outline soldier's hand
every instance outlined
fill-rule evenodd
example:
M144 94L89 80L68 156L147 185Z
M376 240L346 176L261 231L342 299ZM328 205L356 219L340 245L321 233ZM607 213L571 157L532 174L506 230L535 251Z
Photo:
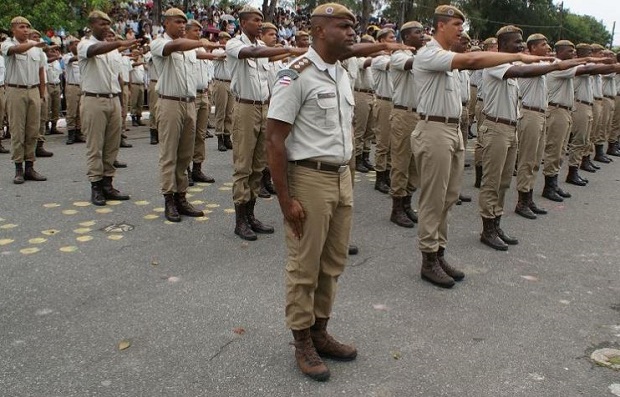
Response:
M605 58L587 57L588 61L592 63L603 64L612 64L616 63L616 62L615 58Z
M200 40L203 45L203 48L206 50L211 50L219 48L225 48L225 46L218 43L212 42L206 39L202 39Z
M401 43L386 43L387 47L386 49L389 51L406 50L414 51L417 49L414 47L408 46Z
M564 60L558 63L559 69L560 70L564 70L572 68L578 66L586 64L586 60L582 58L575 58L573 59Z
M305 54L307 52L307 48L291 47L290 49L289 47L289 52L291 55L298 56Z
M133 39L131 40L127 40L119 41L120 47L131 49L137 48L140 44L142 40L143 39Z
M301 204L297 199L293 198L292 197L287 207L283 209L285 220L290 226L292 230L294 235L297 239L301 239L303 232L303 224L305 220L305 213Z
M544 56L537 56L521 53L519 54L520 58L520 61L526 64L541 62L545 61L549 62L553 62L555 59L554 57Z
M41 48L45 48L47 47L47 43L43 42L35 42L37 43L32 46L34 47Z

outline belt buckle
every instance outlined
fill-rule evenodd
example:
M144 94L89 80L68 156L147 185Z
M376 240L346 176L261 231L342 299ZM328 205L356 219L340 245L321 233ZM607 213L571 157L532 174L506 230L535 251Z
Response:
M111 94L109 94L106 96L110 99L113 98L113 94L109 93Z
M346 171L346 169L350 166L346 165L340 165L338 169L338 173L342 173Z

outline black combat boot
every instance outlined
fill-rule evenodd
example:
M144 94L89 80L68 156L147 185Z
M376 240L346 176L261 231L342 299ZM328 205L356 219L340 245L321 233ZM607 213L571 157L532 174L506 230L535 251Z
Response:
M106 202L103 191L102 181L98 181L94 182L91 182L91 203L97 206L105 206Z
M37 141L35 152L36 157L52 157L53 153L48 151L43 147L44 143L43 141Z
M270 194L275 195L276 195L276 191L273 185L270 171L268 167L265 167L263 171L262 172L262 182L265 188Z
M104 176L101 182L103 194L106 200L117 200L122 201L130 199L130 196L123 194L112 186L113 177L109 176Z
M423 258L421 269L421 277L422 279L442 288L452 288L456 281L446 273L439 263L437 255L437 252L422 252Z
M495 223L495 227L498 237L504 242L509 245L517 245L519 240L515 238L510 236L503 231L500 226L501 220L501 216L498 216L494 219Z
M557 175L553 176L545 176L545 184L543 189L542 196L550 200L557 202L562 202L564 201L562 196L560 196L556 189L557 189Z
M583 156L582 159L580 166L580 169L589 172L594 173L596 172L596 168L592 165L589 154L588 156Z
M376 178L375 185L374 189L377 190L382 193L386 194L390 193L389 192L390 187L388 181L389 171L377 171L376 174Z
M45 181L48 179L36 171L35 172L33 165L34 165L32 161L26 161L25 163L24 178L27 182L28 180L33 181Z
M410 195L406 195L408 196L403 197L403 208L405 213L413 223L418 223L418 217L416 211L413 210L411 204L412 200L412 196Z
M75 130L68 130L67 135L66 143L67 145L71 145L75 143L75 134L76 134Z
M548 213L546 209L537 206L535 202L533 200L533 191L531 188L528 193L528 205L530 209L534 214L539 215L544 215Z
M537 217L530 208L529 203L529 192L524 192L518 191L518 201L516 205L515 212L519 215L528 219L536 219Z
M215 180L212 176L204 174L201 169L201 163L194 162L193 165L191 175L194 182L214 183L216 181Z
M25 180L24 175L23 163L19 162L21 163L15 163L15 176L13 180L14 185L15 184L23 184Z
M620 157L620 151L618 148L618 142L608 142L608 148L606 154L609 155L617 157Z
M150 143L151 145L155 145L159 143L158 134L158 130L156 129L152 129L151 127L150 132Z
M362 162L365 168L366 168L370 171L374 171L375 170L374 166L370 161L370 152L363 152L362 155Z
M233 149L233 145L231 140L230 135L224 135L224 143L225 145L228 150L232 150Z
M414 224L412 220L408 217L404 210L403 202L405 197L392 197L393 204L392 205L392 210L390 218L390 221L402 227L409 228L413 228Z
M495 218L486 218L482 217L483 226L483 230L480 236L480 241L484 244L492 248L497 250L504 251L508 250L508 246L499 236L496 227Z
M445 258L445 248L440 246L437 255L437 259L440 266L448 276L452 277L456 281L460 281L464 279L465 275L463 272L455 268L449 264Z
M227 148L224 141L224 137L222 134L218 134L217 137L218 145L217 150L223 152L227 151Z
M256 199L251 199L246 205L246 218L250 227L253 232L261 234L271 234L275 232L273 226L268 225L264 224L255 217L254 212L256 201Z
M355 169L357 172L364 173L368 173L369 171L369 169L364 166L363 162L362 155L359 155L355 157Z
M604 146L603 144L598 144L596 145L595 146L595 153L594 160L603 163L607 164L613 161L605 155Z
M188 166L187 170L188 182L189 186L194 186L194 181L192 177L192 173L190 168Z
M168 194L164 194L165 204L165 212L164 210L165 217L168 221L176 223L182 221L177 208L174 194L170 193Z
M204 212L195 208L187 201L185 192L174 193L175 205L177 210L179 214L192 217L200 217L204 216Z
M257 236L251 228L248 222L247 215L247 203L241 203L239 204L235 204L235 211L236 217L235 228L234 233L236 234L244 240L253 241L257 240Z
M576 166L569 166L569 171L567 175L566 182L567 183L579 186L585 186L587 182L581 179L578 173L578 167Z

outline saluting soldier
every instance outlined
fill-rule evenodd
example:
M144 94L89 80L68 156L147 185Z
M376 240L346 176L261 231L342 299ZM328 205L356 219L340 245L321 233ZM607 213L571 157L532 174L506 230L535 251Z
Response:
M152 52L149 44L148 50L144 55L144 60L146 64L148 77L149 81L148 88L149 124L150 145L154 145L159 143L159 138L157 124L157 110L158 94L156 90L156 86L159 78L159 75L153 62Z
M49 129L46 130L49 135L63 134L57 130L57 123L59 118L61 107L61 81L60 77L63 73L63 71L59 61L62 57L58 48L50 48L48 52L51 59L48 59L48 63L46 71L47 80L48 108L46 109L49 122Z
M619 141L620 137L620 73L616 73L615 78L616 93L615 94L615 108L610 135L610 142L613 142L615 147L616 151L620 152L620 145ZM620 53L615 55L616 63L620 63Z
M267 80L267 68L268 58L285 54L300 55L305 49L289 48L269 48L259 39L263 17L262 12L253 7L246 6L239 13L242 34L228 41L226 45L227 63L232 78L231 89L236 101L233 117L233 161L234 165L233 184L233 198L236 214L235 233L244 240L253 241L257 239L256 233L274 233L273 227L262 223L256 218L254 213L262 176L262 172L266 164L265 151L265 127L270 93Z
M142 111L144 104L144 93L145 89L144 85L145 75L144 61L140 49L134 49L131 53L131 64L132 68L129 72L130 101L129 105L132 122L132 126L139 127L137 126L145 126L141 121L142 115Z
M5 84L6 70L4 58L3 56L0 56L0 154L4 154L9 153L9 150L3 147L2 142L2 137L4 133L4 121L6 113L6 107ZM0 37L5 40L7 37Z
M230 89L230 83L231 81L230 72L227 66L226 58L213 59L214 69L214 86L213 95L215 106L215 114L216 134L218 142L218 151L226 151L232 149L231 133L232 133L232 118L234 106L234 97ZM231 36L225 32L218 33L218 40L220 45L225 46ZM221 55L226 53L224 49L213 49L213 55Z
M591 131L587 138L590 145L590 149L587 154L595 153L594 160L606 164L612 162L612 159L606 156L604 145L606 141L606 132L602 131L604 120L609 113L611 104L609 101L604 101L603 94L603 78L601 74L592 74L593 94L594 98L593 105L593 118ZM597 58L602 58L605 47L596 43L588 45L591 50L590 56Z
M121 88L119 81L120 66L117 49L121 47L130 47L136 44L137 40L115 41L105 41L111 32L110 28L112 21L109 16L101 11L92 11L88 17L88 23L93 35L79 42L77 50L82 80L82 96L80 111L80 117L87 140L87 172L91 185L91 202L95 205L101 206L106 204L106 200L128 200L130 196L122 194L114 188L112 183L115 172L114 164L119 150L121 135L121 104L120 100Z
M346 59L347 69L352 77L353 73L357 77L353 80L355 104L354 118L355 138L355 155L356 171L366 173L376 168L370 163L371 140L375 138L376 121L374 115L376 105L374 95L374 81L371 67L372 57L359 57ZM361 39L361 43L374 43L375 41L373 37L369 35L364 35Z
M44 145L46 141L45 137L47 128L47 122L49 118L48 95L47 85L48 79L47 69L50 61L55 60L55 56L53 59L49 59L48 54L49 48L45 46L43 47L42 56L45 64L43 78L46 89L45 94L41 99L39 125L39 131L35 153L36 157L52 157L53 153L45 149ZM29 36L31 40L38 42L43 42L41 33L37 30L32 29Z
M6 63L6 110L11 136L11 158L15 165L15 176L12 183L21 184L26 180L45 181L44 177L34 170L35 152L40 121L40 110L42 99L46 96L45 77L45 57L41 48L45 47L45 43L29 40L31 25L26 18L17 16L11 20L11 29L13 37L5 40L0 47Z
M402 227L412 228L418 219L411 206L412 195L418 183L418 177L411 149L411 133L416 126L419 119L417 112L417 100L414 91L412 68L415 61L415 56L412 50L399 50L392 53L390 57L390 72L393 83L393 108L391 114L391 130L390 145L392 165L390 183L390 194L392 198L392 211L390 217L390 221ZM418 49L424 45L424 29L422 24L416 21L409 21L401 26L400 34L403 44Z
M602 75L603 85L603 116L597 142L594 144L609 144L606 153L608 156L620 157L620 152L616 146L617 139L615 134L612 129L612 123L615 113L620 111L620 109L616 108L616 94L617 90L616 83L616 72L615 72ZM602 53L603 57L609 59L615 64L615 54L611 51L606 49Z
M296 32L295 37L295 46L299 48L308 48L310 45L310 36L307 32L303 30L300 30Z
M81 132L81 122L79 114L81 95L81 79L77 53L77 47L79 40L72 36L67 39L67 43L69 51L63 58L65 66L65 89L66 111L67 137L66 144L69 145L76 142L81 143L86 142Z

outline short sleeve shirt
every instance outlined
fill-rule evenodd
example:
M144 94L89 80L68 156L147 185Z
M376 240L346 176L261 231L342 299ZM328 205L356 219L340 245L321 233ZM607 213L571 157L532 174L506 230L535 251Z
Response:
M470 85L470 80L469 71L465 70L455 70L459 79L459 89L461 101L464 104L469 101Z
M46 69L47 79L48 82L54 84L59 84L60 82L60 77L63 73L63 71L60 62L57 60L48 64Z
M514 65L510 64L503 64L490 68L483 69L483 83L485 91L485 96L483 112L490 117L497 117L513 121L517 121L519 117L518 105L519 91L517 79L513 78L504 79L505 73Z
M132 67L131 71L129 72L131 84L143 84L144 82L145 73L144 66L142 65L137 65L139 66Z
M575 81L576 83L575 75L578 67L576 67L564 70L553 71L547 74L548 100L549 103L557 104L572 108L574 104L575 90ZM561 62L557 58L554 62Z
M65 64L65 79L68 84L80 84L81 82L79 65L77 61L71 62L70 63L70 59L75 56L71 53L63 55L63 59Z
M584 74L574 77L574 98L577 100L584 101L589 103L593 103L594 99L594 90L593 77L588 74Z
M390 62L390 55L382 55L372 59L371 63L371 67L374 80L374 89L377 96L392 98L393 88L392 80L389 72Z
M164 33L151 43L151 51L153 55L153 61L159 74L159 78L156 87L157 92L161 95L177 97L196 97L196 84L195 71L197 60L195 50L181 51L175 51L166 56L163 55L165 45L173 40L168 34Z
M81 40L78 45L78 59L82 81L81 87L83 92L97 93L102 94L117 93L121 92L118 76L121 68L121 60L118 51L114 50L104 54L101 54L88 58L87 54L89 46L100 43L93 35L90 38Z
M264 101L268 100L270 95L266 65L268 62L268 58L247 58L243 59L239 58L239 54L244 48L249 47L266 46L263 42L258 40L253 44L244 32L242 35L229 40L226 45L227 63L231 78L231 92L237 97L243 99L257 101Z
M614 96L615 98L616 92L615 77L615 73L611 73L611 74L604 75L602 76L603 88L603 95L608 97L610 96Z
M522 104L531 107L533 107L545 110L547 108L548 100L547 78L545 74L541 76L528 78L519 78L518 83L522 98ZM547 63L540 63L546 65Z
M196 77L196 90L203 90L207 88L209 83L209 66L210 60L197 59L195 71ZM206 51L202 48L194 50L198 53L206 53Z
M150 51L145 54L144 53L144 58L147 68L148 79L152 81L156 81L159 79L159 75L153 61L152 51L151 53Z
M364 64L368 58L360 57L355 59L355 63L357 64L358 74L354 84L355 89L362 90L374 90L374 81L372 73L370 66L365 68L364 69Z
M214 75L215 79L220 80L225 80L230 81L231 79L229 70L228 70L226 58L221 59L213 59L214 69ZM218 55L225 54L225 50L219 48L212 51L213 55Z
M592 76L593 80L593 90L594 98L596 99L600 99L603 97L602 76L599 74L597 74Z
M6 74L6 70L4 58L3 56L0 56L0 85L4 85Z
M390 72L393 84L393 93L392 98L394 104L411 108L416 108L417 104L415 95L414 94L414 85L412 69L405 70L405 64L410 60L414 58L414 54L408 50L400 50L392 53L390 59Z
M287 155L289 161L309 159L343 165L347 164L352 155L352 124L354 101L347 72L337 61L335 70L336 80L327 71L328 66L312 47L300 59L307 59L311 64L301 71L295 80L281 72L274 87L267 117L293 125L291 131L285 142Z
M458 79L452 69L452 62L457 53L443 49L436 40L433 39L418 51L413 67L415 94L418 101L418 113L425 115L456 118L460 117L462 107L458 85Z
M5 61L6 73L5 81L7 84L26 85L35 85L39 84L39 69L47 66L46 58L44 53L39 47L33 47L24 53L7 55L10 48L19 44L14 38L9 38L4 41L0 48Z

